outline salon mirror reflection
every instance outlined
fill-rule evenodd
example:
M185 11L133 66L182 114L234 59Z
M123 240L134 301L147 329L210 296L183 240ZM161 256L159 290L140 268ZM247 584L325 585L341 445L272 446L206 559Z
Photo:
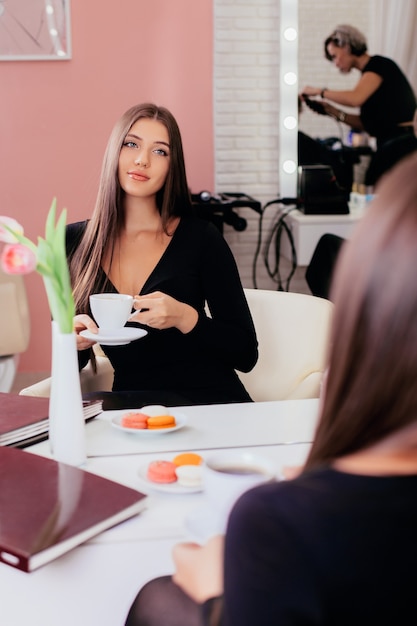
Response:
M417 57L413 43L417 11L415 3L403 0L395 7L392 2L370 0L341 7L335 2L331 14L322 19L318 6L318 20L312 29L311 8L306 0L299 0L299 92L306 91L307 98L299 104L299 129L302 134L302 144L299 150L299 160L301 164L314 159L312 152L316 148L316 159L324 158L325 163L333 163L336 176L349 183L349 169L353 170L354 182L363 183L369 188L374 186L383 173L402 157L415 149L413 122L417 89ZM369 96L360 102L361 94L370 92ZM382 81L376 88L371 81ZM388 150L388 140L395 143ZM315 139L316 145L306 139Z

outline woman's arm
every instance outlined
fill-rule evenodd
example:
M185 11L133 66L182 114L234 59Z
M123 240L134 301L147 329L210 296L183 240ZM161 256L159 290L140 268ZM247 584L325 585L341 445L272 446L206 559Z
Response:
M293 489L289 495L291 482L280 484L288 495L283 494L279 485L264 485L244 493L230 514L225 543L224 600L224 621L227 626L269 626L276 624L288 625L323 623L320 608L320 597L316 589L315 574L307 557L308 550L290 521L302 510ZM304 522L308 527L308 517Z
M204 546L192 543L182 543L174 546L173 553L173 558L176 569L173 579L176 584L196 602L201 604L212 598L221 596L223 592L223 565L224 535L216 535L209 540Z
M184 334L189 333L196 325L198 321L198 313L193 307L159 291L157 291L146 295L135 297L133 305L137 312L130 317L128 321L136 321L152 328L156 328L160 330L170 328L176 328Z
M175 256L171 254L170 263L176 264L179 256L179 263L175 278L174 297L160 291L135 297L136 312L131 319L157 329L177 328L184 336L184 342L190 342L193 351L197 351L204 360L204 355L212 355L217 363L243 371L249 371L255 365L258 356L256 334L233 254L222 235L214 225L207 221L199 220L184 227L180 245L177 244ZM210 314L209 318L203 308L206 301Z
M258 356L256 332L239 274L236 262L230 248L218 230L211 223L210 236L206 238L204 248L201 255L201 275L202 289L207 301L207 306L210 312L210 317L200 314L197 325L190 334L201 343L204 349L215 354L235 369L245 372L250 371L257 362Z
M374 72L365 72L352 90L334 90L326 88L306 86L302 91L302 95L313 96L320 96L341 105L351 107L361 107L379 87L383 81L382 77Z
M326 101L322 102L324 110L327 115L332 117L340 122L345 123L353 129L361 133L364 129L360 116L356 114L344 111L335 107Z
M350 126L355 130L360 131L364 130L360 115L353 113L344 111L332 105L328 100L344 106L355 107L361 107L372 95L380 86L383 80L381 76L373 72L365 72L353 90L348 90L344 91L325 88L319 88L310 86L306 86L303 91L302 96L320 96L324 99L322 103L323 105L324 113Z

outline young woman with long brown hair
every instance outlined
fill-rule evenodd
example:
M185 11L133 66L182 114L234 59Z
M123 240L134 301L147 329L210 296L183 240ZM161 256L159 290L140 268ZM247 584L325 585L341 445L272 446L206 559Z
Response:
M214 402L243 402L251 400L234 370L249 371L257 361L257 343L255 331L234 258L222 235L210 221L194 217L186 176L181 136L176 120L166 108L146 103L131 107L117 122L111 134L105 153L96 204L90 220L69 225L67 231L67 246L77 314L75 321L81 368L91 359L93 342L80 335L82 330L98 331L90 312L89 295L98 292L119 292L134 296L134 313L127 325L146 328L148 334L143 338L122 346L102 346L115 370L113 393L118 392L119 401L138 406L151 403L174 404L206 404ZM210 317L205 312L208 305Z

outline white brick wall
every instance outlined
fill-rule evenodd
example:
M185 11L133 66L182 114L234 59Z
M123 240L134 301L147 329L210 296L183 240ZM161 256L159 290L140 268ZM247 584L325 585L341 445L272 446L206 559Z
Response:
M214 0L215 45L214 52L215 190L215 194L226 191L247 193L264 204L279 196L278 168L279 150L278 123L279 97L279 30L280 8L279 0ZM351 23L367 33L369 22L369 0L352 0L348 3L340 0L299 0L299 87L309 84L347 88L358 76L340 76L323 56L323 40L338 23ZM252 269L258 238L259 216L252 210L243 209L239 212L248 222L248 229L239 233L226 224L224 233L235 255L244 287L253 287ZM299 127L313 136L337 135L339 131L334 122L307 111L302 114ZM257 264L257 287L276 289L276 284L268 275L261 254ZM263 219L262 238L263 248L277 215L277 206L268 208Z

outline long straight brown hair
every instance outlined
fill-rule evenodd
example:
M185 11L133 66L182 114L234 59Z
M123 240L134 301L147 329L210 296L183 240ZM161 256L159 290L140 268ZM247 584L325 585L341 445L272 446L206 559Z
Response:
M312 447L304 468L308 469L365 448L381 440L386 436L417 420L417 152L402 161L381 180L376 190L376 198L357 227L353 236L342 249L332 284L332 300L336 303L331 336L328 372L320 418Z
M152 103L144 103L132 107L124 113L116 123L110 136L104 156L95 208L80 242L69 261L71 279L77 313L89 313L89 295L94 292L104 290L106 285L100 282L102 259L108 251L112 257L116 240L124 223L123 192L118 179L118 165L120 152L125 138L133 124L142 118L154 119L164 124L168 132L170 148L170 166L164 186L157 194L157 205L161 215L163 227L166 233L171 217L191 214L191 200L186 175L181 135L177 122L169 111Z

